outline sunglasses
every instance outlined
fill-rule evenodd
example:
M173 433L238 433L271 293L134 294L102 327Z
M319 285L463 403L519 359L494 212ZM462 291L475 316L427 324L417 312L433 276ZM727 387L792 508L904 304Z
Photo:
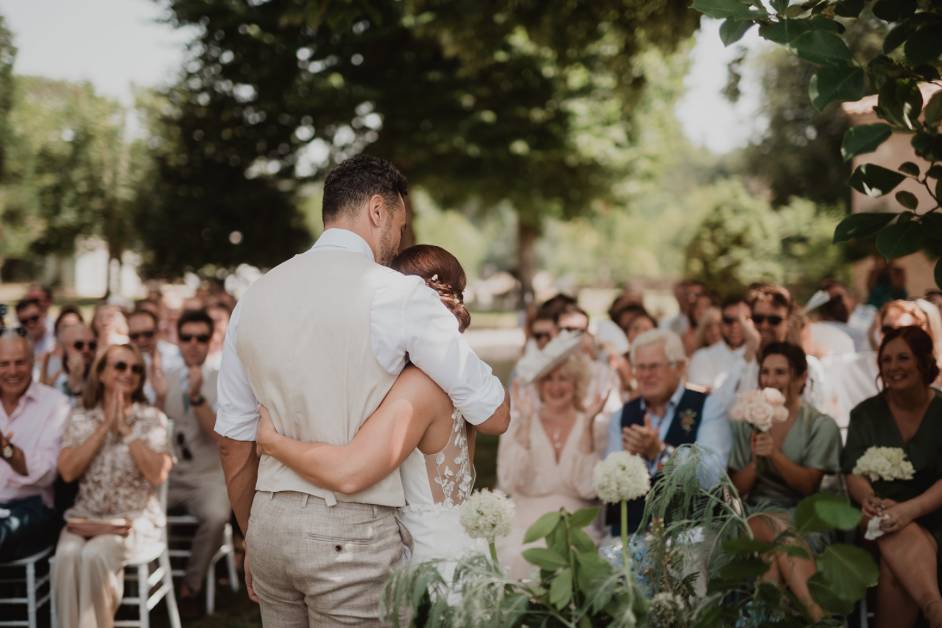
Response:
M34 315L27 317L23 318L19 318L20 324L24 326L32 325L38 323L40 319L40 315Z
M129 340L136 341L141 338L150 339L154 339L156 331L152 330L137 332L133 332L128 334Z
M138 364L129 365L127 362L122 361L118 361L110 365L115 369L115 370L122 373L127 372L129 368L131 372L136 375L143 375L144 371L144 367L142 365Z
M183 460L188 461L194 459L191 452L186 445L185 439L183 433L177 433L176 436L177 445L179 446Z
M775 315L770 315L754 314L751 318L756 325L761 325L767 321L770 326L774 327L780 325L784 320L783 316Z
M532 338L538 342L551 339L551 334L548 332L532 332Z
M570 326L561 326L560 331L575 333L584 333L586 330L586 328Z
M94 352L97 348L98 345L96 341L75 341L73 344L74 349L78 351L84 351L87 346L89 351Z
M722 317L722 318L722 323L725 325L731 325L739 321L737 317L725 316Z
M11 328L0 326L0 337L8 333L17 335L24 338L27 334L27 330L22 327Z
M185 344L195 340L199 343L204 344L209 343L211 336L207 334L194 335L192 334L180 334L179 337L180 342Z

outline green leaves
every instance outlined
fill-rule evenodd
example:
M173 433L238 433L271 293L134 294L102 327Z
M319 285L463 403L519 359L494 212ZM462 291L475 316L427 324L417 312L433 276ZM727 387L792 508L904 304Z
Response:
M918 199L913 193L906 191L898 191L895 195L896 200L904 207L910 210L915 210L918 205Z
M721 19L728 18L748 19L757 16L757 13L753 10L748 2L742 2L738 0L695 0L690 7L708 16Z
M918 120L922 107L922 98L921 93L915 81L909 80L895 80L891 79L886 81L880 89L878 105L875 111L884 119L896 126L901 126L914 130L918 124Z
M792 41L790 45L802 59L821 65L848 65L852 60L852 55L846 44L841 37L832 32L819 30L802 33Z
M730 18L725 20L721 25L719 31L721 40L727 47L740 40L749 29L753 26L753 22L746 20L739 20Z
M543 515L532 525L526 531L524 539L524 543L530 543L549 535L560 521L560 514L557 512L548 512Z
M937 91L930 99L923 112L925 123L928 127L935 128L942 122L942 91Z
M598 516L600 508L594 507L582 509L572 515L570 519L570 526L573 528L582 528L592 523Z
M844 601L854 601L863 597L867 589L877 584L879 573L878 569L869 553L860 548L845 544L832 544L817 559L817 568L829 585L831 593Z
M528 548L522 552L523 558L532 564L546 570L554 570L561 567L567 567L568 561L556 551L546 548Z
M812 77L809 84L809 95L813 105L820 111L828 104L834 101L852 101L860 99L864 94L866 78L862 69L852 65L823 66Z
M937 62L942 51L942 37L940 37L938 24L922 26L907 39L904 50L908 62L915 66Z
M849 181L850 185L858 191L873 198L882 196L893 190L905 177L904 175L875 164L863 164L855 169Z
M872 152L892 134L892 128L886 124L879 123L877 124L851 126L845 133L841 148L841 154L845 161L861 154Z
M572 598L572 591L573 575L571 569L566 568L560 570L553 579L550 589L550 603L558 609L564 608L568 605Z
M842 17L854 18L858 16L864 7L865 0L839 0L835 6L835 13Z
M925 229L920 221L904 220L906 214L902 214L897 222L884 228L877 234L876 243L878 252L886 259L892 259L911 254L919 250L925 241Z
M915 12L917 5L916 0L879 0L873 5L872 10L875 16L883 20L890 22L896 22L911 16Z
M845 497L826 493L819 493L803 500L799 503L794 516L795 526L799 533L822 532L835 529L844 530L854 529L860 518L860 511L853 507Z

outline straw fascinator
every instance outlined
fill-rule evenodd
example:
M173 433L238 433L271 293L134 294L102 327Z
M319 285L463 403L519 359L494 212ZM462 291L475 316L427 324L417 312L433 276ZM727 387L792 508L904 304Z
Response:
M583 337L582 333L564 331L554 338L541 350L534 346L522 357L517 366L517 374L527 383L532 383L547 374L571 355L580 349Z

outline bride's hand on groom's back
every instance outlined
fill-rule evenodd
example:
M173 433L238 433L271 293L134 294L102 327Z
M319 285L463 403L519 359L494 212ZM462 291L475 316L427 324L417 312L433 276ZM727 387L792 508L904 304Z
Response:
M273 424L270 414L264 406L258 405L259 419L256 438L256 450L258 455L271 453L270 448L278 436Z

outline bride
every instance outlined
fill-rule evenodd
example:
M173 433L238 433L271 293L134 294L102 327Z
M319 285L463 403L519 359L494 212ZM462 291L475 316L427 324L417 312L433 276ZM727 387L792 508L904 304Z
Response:
M412 563L439 560L439 571L448 580L458 558L471 551L487 551L484 547L466 535L459 521L458 509L472 490L474 479L473 455L474 430L453 407L449 398L428 376L414 366L407 366L399 376L381 404L362 425L353 440L347 446L297 441L277 433L266 409L261 406L257 442L259 451L275 458L309 481L321 487L346 494L356 493L374 484L400 467L406 505L401 511L400 519L413 538ZM464 307L462 294L466 283L465 273L457 259L443 248L430 245L416 245L401 252L389 265L404 274L421 276L428 286L438 292L443 303L458 319L459 329L463 332L470 323L470 315Z

